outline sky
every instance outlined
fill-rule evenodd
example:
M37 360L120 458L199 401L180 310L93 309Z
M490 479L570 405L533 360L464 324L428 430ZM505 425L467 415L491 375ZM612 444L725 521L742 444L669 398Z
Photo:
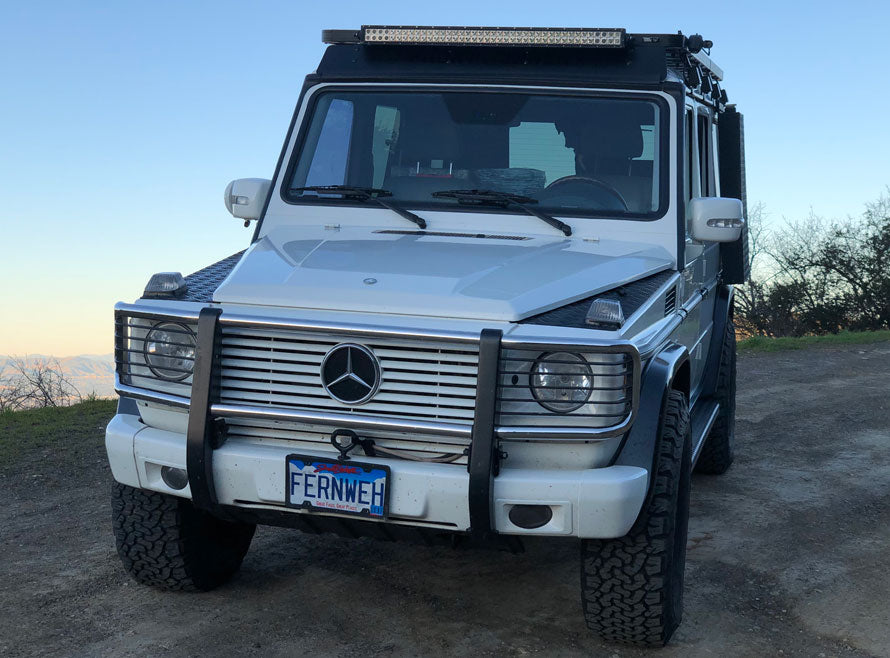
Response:
M745 115L749 201L764 203L770 223L804 218L812 211L827 218L856 215L890 185L890 130L888 126L890 52L886 40L890 3L874 1L705 3L549 1L503 3L455 0L445 3L338 0L334 2L119 2L5 1L0 4L3 32L0 42L0 302L0 354L103 354L112 351L113 303L137 299L152 272L193 271L246 247L252 233L225 211L221 195L230 179L271 176L305 75L314 69L323 52L322 28L353 28L365 24L626 27L630 32L697 32L714 42L712 57L724 70L727 93Z

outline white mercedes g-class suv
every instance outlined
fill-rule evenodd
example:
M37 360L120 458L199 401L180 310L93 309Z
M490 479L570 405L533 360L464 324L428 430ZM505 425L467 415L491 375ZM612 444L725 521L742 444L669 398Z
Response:
M387 539L435 538L517 548L528 535L579 539L583 612L590 628L609 640L651 645L665 644L680 623L691 470L721 474L733 460L735 357L732 286L748 277L742 116L728 102L709 42L694 34L630 34L621 29L547 29L368 26L322 33L328 46L316 72L307 76L272 179L237 179L224 190L227 209L256 229L247 249L191 275L156 273L138 301L115 306L116 387L121 401L105 437L113 477L113 527L122 563L138 582L170 589L209 590L237 571L258 523Z

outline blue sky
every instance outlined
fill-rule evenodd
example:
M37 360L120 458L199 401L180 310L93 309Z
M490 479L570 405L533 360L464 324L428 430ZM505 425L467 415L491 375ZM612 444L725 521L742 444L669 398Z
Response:
M455 0L445 3L379 1L296 2L49 2L5 3L0 58L3 100L0 104L0 303L0 354L49 353L60 355L110 352L113 302L137 298L150 273L161 270L192 271L245 247L251 233L223 209L222 192L229 179L271 176L304 75L314 68L322 53L321 28L382 24L621 26L633 31L701 33L716 43L711 55L725 69L728 94L746 115L749 197L765 204L772 222L806 217L810 210L829 217L856 214L890 184L890 150L887 27L890 23L890 4L882 2L787 2L703 3L551 1L488 3Z

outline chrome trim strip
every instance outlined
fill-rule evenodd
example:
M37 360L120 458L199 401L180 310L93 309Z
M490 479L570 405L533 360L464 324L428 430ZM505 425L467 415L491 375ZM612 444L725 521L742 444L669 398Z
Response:
M544 336L534 336L512 337L506 334L501 342L502 348L521 350L540 350L545 351L557 347L567 350L576 349L582 351L594 350L608 353L625 352L634 355L638 354L638 348L631 342L624 339L611 340L593 339L588 340L584 339L549 338Z
M634 419L636 412L636 404L630 415L619 425L601 428L561 427L515 426L499 426L495 428L495 433L498 438L504 441L521 441L546 439L553 442L581 442L605 440L622 434L628 430Z
M645 360L649 358L659 351L663 344L683 322L692 310L694 310L703 300L706 295L716 286L716 281L709 287L696 290L676 312L665 326L643 342L638 347L642 359Z
M373 416L353 414L331 413L274 407L260 407L221 403L211 404L211 414L215 416L297 422L328 427L335 429L357 429L400 432L406 433L411 432L434 435L467 438L471 437L472 426L451 423L390 419Z
M279 318L271 318L225 312L220 317L220 323L224 325L255 327L270 329L282 329L301 330L313 332L325 332L365 336L421 338L447 340L468 343L479 343L479 334L474 332L445 332L419 329L407 330L391 327L373 325L342 323L338 324Z
M182 308L178 309L164 307L144 306L119 302L114 305L114 310L119 313L139 317L193 321L197 322L199 315L199 311Z
M116 393L121 396L147 401L160 403L174 406L179 408L188 409L190 405L190 399L186 397L139 388L131 386L121 383L118 374L115 374L115 381L114 388Z

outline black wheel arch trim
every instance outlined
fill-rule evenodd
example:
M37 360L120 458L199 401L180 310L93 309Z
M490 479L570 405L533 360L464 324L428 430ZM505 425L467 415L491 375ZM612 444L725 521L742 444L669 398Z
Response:
M668 391L672 389L680 390L689 396L689 353L685 346L675 343L670 343L650 359L645 368L641 382L640 401L637 416L629 432L625 435L611 465L624 465L645 468L650 475L646 503L651 495L654 478L650 476L654 472L659 436L659 428L663 416Z

